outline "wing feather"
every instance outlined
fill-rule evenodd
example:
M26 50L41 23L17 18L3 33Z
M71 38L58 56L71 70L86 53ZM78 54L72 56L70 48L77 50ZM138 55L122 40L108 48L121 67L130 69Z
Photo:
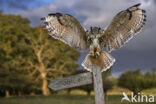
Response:
M104 40L102 44L102 47L107 48L110 53L113 50L118 49L131 39L134 35L136 33L141 30L141 29L144 25L146 20L145 10L143 10L139 8L140 4L136 4L138 5L135 5L131 7L126 10L119 12L114 18L111 23L105 31L102 37L103 41Z
M86 34L86 33L84 29L81 25L79 21L74 17L68 14L54 13L55 14L50 14L46 17L40 19L43 20L46 28L49 31L50 35L56 39L58 39L71 46L77 49L84 50L88 48L87 46L86 39L87 41Z

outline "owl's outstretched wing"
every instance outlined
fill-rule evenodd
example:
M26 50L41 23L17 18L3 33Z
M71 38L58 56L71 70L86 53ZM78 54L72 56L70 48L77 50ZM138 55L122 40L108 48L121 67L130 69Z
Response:
M133 37L133 35L139 31L140 31L140 29L144 26L146 19L145 10L140 9L139 6L142 4L139 4L135 5L131 7L126 10L119 12L114 18L109 26L108 26L103 35L102 38L103 42L102 40L101 46L104 48L107 48L110 53L113 50L118 49L123 45L129 40Z
M78 49L83 50L87 49L87 45L86 41L87 43L86 33L84 29L81 25L79 21L75 18L72 16L68 14L55 13L53 14L54 13L50 14L46 17L40 19L43 20L46 28L49 31L50 35L56 39L58 39L69 45L74 48Z

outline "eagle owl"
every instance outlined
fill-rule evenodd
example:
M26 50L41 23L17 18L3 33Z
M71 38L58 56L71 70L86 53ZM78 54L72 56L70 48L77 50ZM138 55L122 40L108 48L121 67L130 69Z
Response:
M85 50L89 48L89 52L82 63L82 66L89 71L92 71L93 67L97 67L101 68L101 71L105 71L112 66L115 61L115 59L108 53L103 50L103 48L105 48L110 52L113 50L119 49L122 46L127 42L133 37L135 33L139 32L144 25L146 20L145 10L140 9L139 6L142 4L137 4L127 9L120 12L115 16L110 24L106 29L102 29L99 27L90 27L90 30L85 31L85 30L80 23L76 18L68 14L56 13L52 13L45 17L41 18L42 22L44 20L45 28L48 29L49 33L53 38L58 39L69 45L74 48L80 50Z

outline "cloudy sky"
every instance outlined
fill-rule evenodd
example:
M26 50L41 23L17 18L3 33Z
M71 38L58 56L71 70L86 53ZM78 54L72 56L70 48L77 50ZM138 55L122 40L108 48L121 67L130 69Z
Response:
M140 33L119 50L114 51L111 53L116 59L112 72L113 76L117 76L121 74L123 72L129 70L134 70L138 68L139 68L144 72L145 72L156 66L156 0L0 0L0 9L3 10L3 13L19 14L23 16L23 17L27 17L33 23L30 25L34 26L41 25L40 18L45 16L49 13L58 12L67 13L72 15L79 19L79 20L82 24L87 29L91 26L98 26L102 28L105 28L111 21L113 17L114 16L120 11L125 9L137 3L142 3L141 8L145 9L147 12L147 22L146 24ZM77 63L81 63L85 56L87 52L83 53L85 54L82 54L80 59Z

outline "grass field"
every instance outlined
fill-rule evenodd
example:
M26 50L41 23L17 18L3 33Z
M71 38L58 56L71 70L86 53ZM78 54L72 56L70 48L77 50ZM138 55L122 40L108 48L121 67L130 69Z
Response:
M44 96L32 96L18 97L2 98L0 98L0 104L94 104L94 96L89 97L85 95L51 95L46 97ZM156 104L156 103L131 103L125 102L121 103L121 101L120 101L122 97L121 95L108 95L106 104Z

